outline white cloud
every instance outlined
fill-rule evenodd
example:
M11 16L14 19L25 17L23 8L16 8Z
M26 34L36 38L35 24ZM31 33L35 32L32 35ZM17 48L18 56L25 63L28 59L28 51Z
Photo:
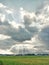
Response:
M5 10L8 14L12 14L13 12L13 11L9 9L10 10L7 9Z
M0 18L1 22L4 22L5 20L5 15L0 13Z
M14 21L8 23L12 25L12 27L19 29L17 28L19 28L19 24L18 24Z
M14 54L12 52L8 50L4 50L0 49L0 54Z
M23 8L21 6L20 10L23 11Z
M0 34L0 40L4 40L12 37L10 37L10 36L2 34Z
M6 6L4 6L1 2L0 4L0 8L6 8Z
M14 28L19 29L19 27L25 28L25 26L23 24L15 22L15 21L10 22L9 20L9 24Z

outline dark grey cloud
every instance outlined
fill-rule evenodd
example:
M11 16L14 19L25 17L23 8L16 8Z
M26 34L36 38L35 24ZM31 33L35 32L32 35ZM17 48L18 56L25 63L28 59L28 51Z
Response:
M39 36L38 36L40 41L45 45L49 47L49 25L48 25L44 27L39 34Z
M27 31L29 31L32 37L38 33L38 28L35 26L30 27L32 26L30 26L34 20L35 16L32 21L32 18L31 20L29 13L28 15L24 15L24 23L22 24L24 24Z
M12 39L6 39L4 40L0 40L0 48L6 50L4 49L9 49L12 45L17 44L15 43L17 42Z
M5 25L7 26L4 25L1 25L0 28L0 34L3 34L11 36L13 40L17 41L21 41L30 40L32 36L34 36L37 31L37 29L33 27L34 28L30 28L26 30L25 28L21 28L20 26L19 30L13 28L9 25L10 26ZM27 32L27 30L28 30L28 31Z

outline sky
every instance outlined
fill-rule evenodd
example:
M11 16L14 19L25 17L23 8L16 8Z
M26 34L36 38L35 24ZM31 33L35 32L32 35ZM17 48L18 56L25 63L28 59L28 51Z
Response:
M11 8L16 9L20 9L18 8L23 7L25 10L30 11L35 11L39 5L40 6L44 1L45 0L0 0L0 2L4 4L5 5L6 5Z
M49 0L0 0L0 54L29 54L36 53L34 54L43 53L48 53L49 55Z

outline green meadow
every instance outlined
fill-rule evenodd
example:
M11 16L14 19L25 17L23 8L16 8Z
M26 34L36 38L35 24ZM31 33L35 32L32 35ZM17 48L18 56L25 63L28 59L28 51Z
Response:
M49 65L49 56L0 56L0 65Z

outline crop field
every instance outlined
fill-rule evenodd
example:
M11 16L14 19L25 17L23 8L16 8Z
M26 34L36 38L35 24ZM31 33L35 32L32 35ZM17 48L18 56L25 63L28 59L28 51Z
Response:
M49 65L49 56L0 56L0 65Z

